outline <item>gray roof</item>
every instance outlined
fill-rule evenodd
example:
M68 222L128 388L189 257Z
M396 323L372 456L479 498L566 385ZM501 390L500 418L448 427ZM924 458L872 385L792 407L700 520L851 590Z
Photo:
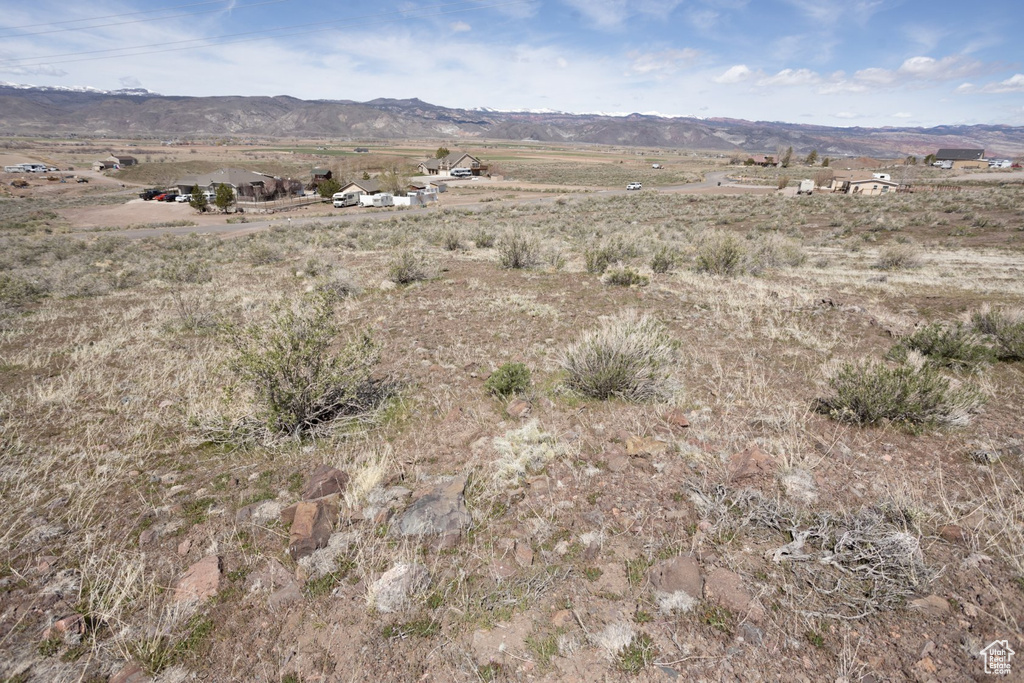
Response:
M941 161L950 160L954 161L961 160L984 160L984 149L939 149L936 155L936 160Z
M199 177L191 176L180 179L174 184L179 186L188 185L197 185L201 187L206 187L213 185L225 184L237 188L242 186L263 183L273 178L273 176L235 168L224 168Z

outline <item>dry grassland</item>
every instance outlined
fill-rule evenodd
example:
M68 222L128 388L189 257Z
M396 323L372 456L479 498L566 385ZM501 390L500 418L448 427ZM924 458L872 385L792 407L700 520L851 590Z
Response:
M158 680L347 680L660 680L672 672L696 680L966 680L981 675L980 649L997 638L1020 644L1024 609L1024 365L1010 350L1024 297L1024 189L1001 188L879 198L673 195L570 198L547 206L497 205L475 213L450 210L341 225L312 221L232 239L192 236L126 240L102 233L71 239L51 214L7 213L0 237L0 495L7 519L0 536L0 675L19 681L104 680L132 661ZM290 428L252 372L259 351L233 340L232 331L271 344L276 330L304 330L292 350L329 331L328 357L367 334L374 342L370 379L386 390L357 413L331 410ZM868 420L830 381L845 366L870 370L873 364L946 389L932 410ZM279 518L320 463L349 474L329 545L298 563L288 554L289 527ZM614 391L606 401L571 390L579 339L604 325L618 330L650 392ZM410 503L454 476L465 476L466 523L454 539L400 533ZM937 350L892 351L929 323L959 323L964 347L985 347L976 363L941 366ZM210 555L221 559L214 595L198 604L179 601L174 588L188 567ZM703 590L665 589L656 572L681 555L698 570ZM529 383L506 398L483 385L506 362L526 365ZM381 577L422 570L410 594L393 603ZM644 339L622 332L630 311L647 316ZM751 468L735 455L754 448L768 458ZM56 619L82 615L81 629L52 629ZM514 247L533 267L502 268ZM329 306L327 319L309 317L316 300Z

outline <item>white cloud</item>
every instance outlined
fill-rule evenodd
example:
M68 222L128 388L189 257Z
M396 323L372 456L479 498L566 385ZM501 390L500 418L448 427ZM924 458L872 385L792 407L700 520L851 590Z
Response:
M857 71L854 75L854 79L865 84L878 85L891 85L897 78L897 74L890 70L882 68L876 68L872 67Z
M988 93L1009 93L1024 92L1024 74L1019 73L1001 82L987 84L980 89L981 92Z
M908 112L897 112L892 114L892 118L905 119L913 118L913 114Z
M471 31L472 27L468 23L461 21L452 22L449 26L450 30L455 33L466 32Z
M850 112L843 111L832 114L833 118L844 119L853 119L860 118L862 115Z
M743 82L750 79L754 76L754 72L745 65L741 64L731 67L722 74L712 79L714 82L722 84L733 84Z
M641 14L664 18L683 2L680 0L563 0L570 6L575 9L597 26L603 28L619 28L630 16Z
M774 75L763 78L758 81L756 85L763 86L795 86L812 85L821 82L821 76L815 72L808 69L783 69Z
M691 48L683 49L669 49L653 52L642 53L634 51L627 55L631 60L630 68L635 73L641 74L658 73L672 73L681 68L685 68L692 65L701 55L701 51Z
M897 71L899 75L912 79L936 81L945 81L963 78L967 76L985 72L990 68L978 60L971 60L961 55L952 55L939 59L923 56L912 57L904 61Z

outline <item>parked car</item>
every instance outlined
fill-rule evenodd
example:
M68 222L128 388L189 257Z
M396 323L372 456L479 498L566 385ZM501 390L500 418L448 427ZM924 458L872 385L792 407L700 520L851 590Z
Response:
M76 179L78 183L88 183L89 181L89 179L84 177L80 177Z
M162 201L166 195L166 193L161 193L156 195L151 198L154 201Z
M139 194L139 197L144 200L150 200L154 199L158 195L164 193L164 191L156 188L151 188L145 190Z
M169 192L164 195L162 201L171 202L175 201L180 194L176 192Z
M643 185L639 182L632 182L626 185L626 191L635 190L641 190Z
M180 194L175 197L175 201L179 203L191 202L193 196L189 193L185 194Z

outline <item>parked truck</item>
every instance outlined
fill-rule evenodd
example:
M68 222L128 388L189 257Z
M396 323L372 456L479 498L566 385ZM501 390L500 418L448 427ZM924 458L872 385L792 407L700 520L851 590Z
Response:
M805 194L810 195L814 192L815 185L814 181L810 179L805 179L800 181L797 192L797 195Z

